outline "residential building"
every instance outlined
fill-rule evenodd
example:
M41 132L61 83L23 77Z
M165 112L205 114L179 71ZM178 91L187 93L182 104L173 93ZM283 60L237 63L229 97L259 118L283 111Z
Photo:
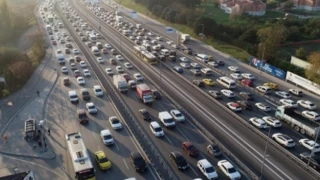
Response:
M299 9L309 11L320 11L320 0L294 0L295 9Z
M266 10L266 4L264 3L260 0L220 0L220 8L224 10L226 13L231 14L242 15L240 14L246 13L250 15L259 16L261 16L265 14Z

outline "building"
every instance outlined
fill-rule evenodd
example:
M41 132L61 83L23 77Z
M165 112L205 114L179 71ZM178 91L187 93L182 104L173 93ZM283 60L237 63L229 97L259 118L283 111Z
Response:
M265 14L266 10L266 4L264 3L260 0L220 0L220 8L224 10L226 13L231 14L240 15L244 13L246 13L250 15L259 16L261 16Z
M320 0L293 0L295 7L295 9L299 9L309 11L320 11Z

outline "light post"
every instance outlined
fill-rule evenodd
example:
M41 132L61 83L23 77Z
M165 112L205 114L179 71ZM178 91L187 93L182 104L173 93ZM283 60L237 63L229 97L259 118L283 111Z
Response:
M265 164L266 157L268 156L267 153L268 146L271 132L271 127L269 127L268 137L267 140L264 153L263 157L262 166L260 171L260 175L259 179L261 180L262 178L264 168Z

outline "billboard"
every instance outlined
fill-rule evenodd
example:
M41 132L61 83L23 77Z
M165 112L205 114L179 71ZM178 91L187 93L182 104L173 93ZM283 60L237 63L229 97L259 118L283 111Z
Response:
M306 61L305 61L293 56L291 56L291 62L290 60L291 64L292 64L296 66L300 67L304 69L308 68L310 65L310 63Z
M303 88L307 89L307 90L319 95L320 95L320 86L318 84L314 83L311 81L300 76L288 71L286 76L286 80L291 82L298 86L299 86Z
M249 62L250 65L262 70L263 71L268 73L280 79L283 79L283 81L286 77L286 73L285 71L265 62L265 61L257 59L258 58L250 57Z

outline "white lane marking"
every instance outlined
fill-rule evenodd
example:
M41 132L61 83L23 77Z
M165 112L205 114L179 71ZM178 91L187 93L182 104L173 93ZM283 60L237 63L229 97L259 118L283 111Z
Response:
M114 143L116 147L118 150L119 152L120 150L118 146L117 143Z
M165 135L164 137L166 138L171 145L173 145L173 144L169 138Z
M123 161L125 165L127 168L128 170L129 168L124 158Z
M275 107L278 107L278 105L277 105L273 102L269 100L266 99L264 100Z
M96 140L95 132L92 131L93 136Z
M189 141L189 140L185 134L177 127L176 128L187 141Z
M100 145L97 146L99 151L100 149L101 151Z
M191 168L193 167L189 165L189 167L193 172L196 176L199 176L194 168Z

